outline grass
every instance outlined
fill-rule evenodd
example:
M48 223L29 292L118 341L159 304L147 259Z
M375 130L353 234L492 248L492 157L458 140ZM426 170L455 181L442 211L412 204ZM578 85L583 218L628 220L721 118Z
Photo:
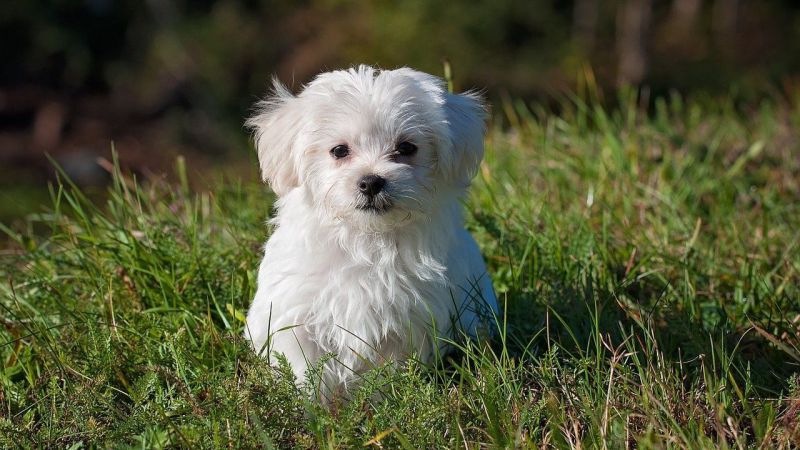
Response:
M623 92L613 108L600 107L595 93L565 100L556 112L507 101L495 116L509 126L490 129L486 161L467 201L468 225L482 247L504 307L503 333L488 345L470 343L432 368L413 363L393 373L368 373L353 398L329 410L303 400L285 366L273 368L254 356L242 339L243 317L254 292L254 277L273 199L263 185L219 182L207 192L189 193L182 163L177 186L156 179L141 183L117 172L105 205L94 204L66 181L52 188L52 208L28 218L28 227L5 228L14 245L2 255L0 297L0 447L135 448L184 447L340 448L370 446L386 448L576 447L597 448L788 448L800 442L800 101L776 96L756 104L676 96L656 100L649 113L641 110L633 92ZM45 226L45 234L24 231Z

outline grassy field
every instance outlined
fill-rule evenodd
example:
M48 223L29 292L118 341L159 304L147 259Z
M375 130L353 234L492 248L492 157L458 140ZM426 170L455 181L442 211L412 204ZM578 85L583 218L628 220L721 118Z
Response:
M776 97L759 103L673 97L656 101L649 114L641 111L632 95L623 93L611 109L598 107L593 95L564 100L557 114L510 101L494 110L498 123L487 136L487 158L466 204L468 225L482 247L504 308L503 331L492 343L469 344L431 368L414 363L390 374L366 373L361 390L329 410L303 400L286 368L271 368L253 355L241 337L272 199L265 185L217 182L206 192L189 192L181 164L177 185L151 180L143 184L118 173L105 204L95 205L67 183L52 188L52 208L29 218L29 229L4 227L12 241L0 264L0 447L345 448L367 446L386 448L579 447L590 448L788 448L800 442L800 101Z

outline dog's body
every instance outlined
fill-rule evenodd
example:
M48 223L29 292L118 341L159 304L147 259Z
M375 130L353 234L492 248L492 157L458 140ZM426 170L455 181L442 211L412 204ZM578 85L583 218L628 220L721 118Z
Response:
M248 315L246 335L258 352L284 354L301 382L306 379L306 369L330 353L335 356L324 364L320 386L325 393L342 390L363 371L385 361L402 361L414 353L425 362L461 331L475 336L481 328L490 328L497 304L486 268L475 241L464 228L460 201L483 155L484 111L476 96L447 94L438 78L408 69L381 72L362 66L357 69L321 74L296 97L277 84L275 96L262 104L260 112L248 122L254 128L263 173L278 195L275 229L267 243L258 276L258 290Z

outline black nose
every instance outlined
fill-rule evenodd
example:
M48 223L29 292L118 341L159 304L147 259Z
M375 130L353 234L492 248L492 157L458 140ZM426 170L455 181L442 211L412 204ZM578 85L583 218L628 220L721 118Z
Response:
M360 192L370 197L377 195L383 188L385 186L386 180L379 176L370 174L365 176L360 179L358 185Z

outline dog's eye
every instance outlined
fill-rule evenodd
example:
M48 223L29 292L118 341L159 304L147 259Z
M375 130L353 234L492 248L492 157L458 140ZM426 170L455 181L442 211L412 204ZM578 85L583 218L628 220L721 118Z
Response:
M399 143L396 147L396 153L403 156L407 156L412 155L416 153L418 149L416 145L407 141L404 141Z
M342 144L336 146L332 148L330 152L333 157L337 159L343 158L349 155L349 147L346 145Z

